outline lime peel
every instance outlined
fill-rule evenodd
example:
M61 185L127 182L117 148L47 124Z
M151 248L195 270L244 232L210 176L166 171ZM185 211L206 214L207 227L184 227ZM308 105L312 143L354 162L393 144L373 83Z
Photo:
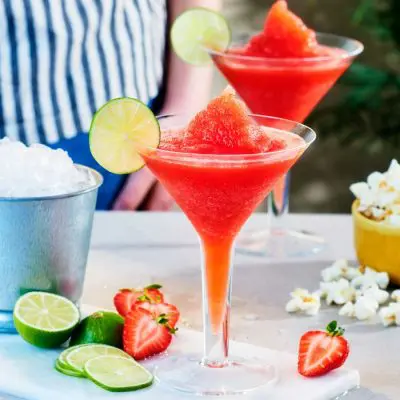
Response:
M56 360L55 367L56 370L61 373L68 376L75 377L83 378L86 376L73 370L63 364L60 360Z

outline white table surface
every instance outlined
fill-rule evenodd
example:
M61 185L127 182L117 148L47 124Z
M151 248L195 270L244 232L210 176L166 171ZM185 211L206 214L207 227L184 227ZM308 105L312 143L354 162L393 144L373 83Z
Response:
M187 326L201 330L201 289L198 245L195 233L183 214L178 212L164 213L113 213L96 213L83 303L108 308L112 307L112 296L120 287L133 287L157 282L163 285L170 301L178 305ZM255 256L237 255L235 260L231 336L237 340L296 353L299 336L309 328L323 328L330 320L338 318L337 311L324 308L317 317L302 317L288 315L284 309L290 291L297 286L313 289L318 287L320 269L338 258L354 259L351 217L342 215L291 215L286 222L293 228L304 229L318 233L325 237L329 245L321 254L305 259L291 259L269 260ZM359 370L363 388L347 396L346 400L400 399L399 377L400 373L400 328L385 329L379 324L354 322L346 318L339 320L345 325L352 349L347 365ZM265 214L255 214L248 223L247 228L263 228L267 222Z
M196 235L184 215L178 212L163 213L96 213L91 250L89 259L86 286L83 302L103 307L112 307L112 296L119 287L136 286L153 282L162 283L172 302L177 303L190 327L201 330L201 307L199 253ZM237 255L235 260L232 319L232 338L264 346L296 352L299 337L308 328L320 328L339 315L333 309L321 311L317 317L303 317L287 315L284 309L290 290L298 286L314 289L318 286L320 269L336 258L354 259L351 216L346 215L291 215L287 221L291 228L306 229L323 235L329 244L326 250L316 256L306 259L293 259L269 260L253 256ZM364 390L348 398L363 400L387 398L400 399L400 387L397 380L400 375L400 328L385 329L378 324L361 323L341 318L347 329L347 334L352 346L352 352L347 365L359 369L363 387L370 389L374 394ZM267 222L266 214L254 214L245 228L263 228Z

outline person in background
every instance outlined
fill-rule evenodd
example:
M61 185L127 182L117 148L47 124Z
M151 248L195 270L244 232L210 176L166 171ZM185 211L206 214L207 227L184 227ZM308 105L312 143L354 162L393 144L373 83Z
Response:
M97 208L103 210L168 210L173 204L172 199L147 168L126 176L114 175L106 171L97 164L89 152L88 133L93 113L110 99L125 96L138 98L151 107L156 114L170 114L196 110L205 105L208 99L212 80L212 67L192 67L179 60L168 46L169 26L180 13L192 7L207 7L219 10L223 0L1 0L0 5L0 136L21 141L28 145L37 142L66 150L74 161L94 168L103 174L105 184L100 188Z

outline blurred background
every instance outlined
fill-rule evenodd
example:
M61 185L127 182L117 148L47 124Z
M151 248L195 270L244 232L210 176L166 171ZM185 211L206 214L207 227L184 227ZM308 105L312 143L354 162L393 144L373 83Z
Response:
M316 129L320 137L293 170L290 199L290 211L295 212L315 212L348 213L353 199L348 187L353 182L363 180L373 171L386 171L391 158L400 158L400 0L289 0L290 7L311 27L320 32L327 32L355 38L363 42L366 48L364 53L328 95L305 123ZM272 4L274 0L224 0L224 14L235 28L236 32L260 31L268 7ZM219 93L226 84L223 77L215 70L213 94Z

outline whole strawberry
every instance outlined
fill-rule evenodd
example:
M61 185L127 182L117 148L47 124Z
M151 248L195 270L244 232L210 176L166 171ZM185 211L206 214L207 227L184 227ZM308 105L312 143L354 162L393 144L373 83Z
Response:
M327 326L326 331L311 331L307 332L301 337L299 345L298 368L298 372L305 377L314 377L324 375L333 370L342 366L346 360L349 354L349 345L346 339L343 337L344 329L338 326L337 321L333 321Z

